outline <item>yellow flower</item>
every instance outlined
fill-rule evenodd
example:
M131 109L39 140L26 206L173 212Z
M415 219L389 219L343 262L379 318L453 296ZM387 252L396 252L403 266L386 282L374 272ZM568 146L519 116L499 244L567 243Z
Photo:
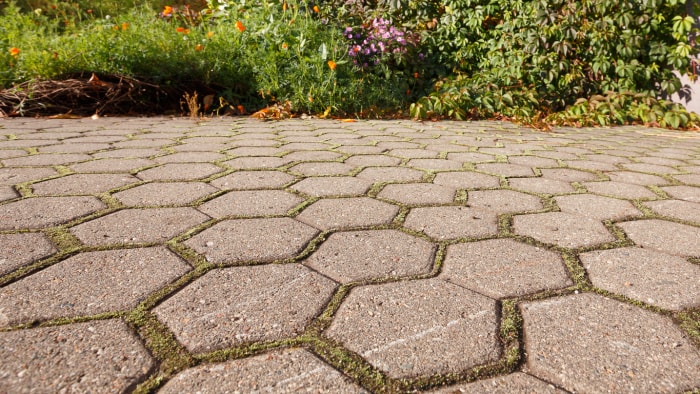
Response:
M327 63L328 65L331 70L335 70L337 65L336 64L334 61L330 60Z
M286 11L287 9L287 3L285 2L284 1L282 5L283 11Z
M164 6L164 8L163 13L162 11L163 16L170 16L172 14L173 10L174 9L170 6Z
M211 38L214 34L214 32L210 31L206 34L207 38Z
M203 50L204 48L204 46L200 44L196 44L198 45L195 45L195 51L199 51L198 52Z
M16 58L17 58L20 52L20 51L17 47L13 47L9 49L9 51L10 55Z
M242 22L238 21L237 21L235 25L237 30L241 31L239 32L244 32L246 29Z

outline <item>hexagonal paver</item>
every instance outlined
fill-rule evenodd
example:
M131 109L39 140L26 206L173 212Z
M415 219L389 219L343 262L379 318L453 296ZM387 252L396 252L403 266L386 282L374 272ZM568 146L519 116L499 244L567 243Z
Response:
M55 253L57 250L53 244L45 235L38 233L19 233L17 234L0 234L0 265L0 275L3 275L23 266Z
M509 178L508 181L511 187L520 190L543 194L560 194L574 192L575 190L571 184L560 180L549 179L540 177L535 178Z
M585 182L581 184L590 192L598 194L608 195L616 197L629 199L650 198L658 198L658 196L644 186L633 184L609 181L610 182Z
M534 238L542 242L570 248L588 247L612 241L616 239L600 221L578 215L561 212L550 212L537 214L515 216L513 220L513 226L516 233Z
M482 174L474 172L442 172L435 175L433 182L436 184L449 187L456 189L469 189L494 188L501 186L498 178L494 176Z
M56 170L52 168L0 168L0 185L14 185L29 181L38 180L58 174Z
M615 171L604 173L609 177L611 181L625 183L641 185L665 185L669 183L667 180L659 176L640 173L628 171Z
M154 165L156 163L151 160L139 158L128 159L128 158L109 158L105 159L94 160L77 164L70 165L70 168L79 173L127 173L140 168Z
M603 388L610 392L681 392L700 386L700 352L669 319L631 305L608 299L598 295L587 293L521 304L524 321L524 349L528 355L526 371L572 392L598 392Z
M580 258L585 267L594 286L663 308L677 310L694 307L700 305L700 266L692 264L679 257L641 248L630 247L601 251L594 251L581 254Z
M543 205L539 197L509 190L478 190L476 191L468 192L468 196L467 205L471 207L487 209L500 213L509 213L533 211L543 209Z
M443 204L448 204L454 202L456 190L448 187L427 183L412 183L408 184L394 184L386 185L376 196L409 205L420 205Z
M700 203L700 187L684 186L669 186L667 187L662 187L661 189L673 197L681 200L693 202Z
M164 152L157 149L143 149L125 148L121 148L123 149L118 149L100 152L92 154L93 157L98 158L146 158L163 154Z
M658 201L647 202L643 204L651 209L656 213L660 215L693 222L700 224L700 203L696 203L679 200L662 200Z
M388 152L388 154L394 156L403 158L414 159L427 159L438 158L439 152L422 149L418 148L418 149L414 148L412 149L394 149Z
M12 199L19 197L19 195L12 186L0 185L0 201L4 201Z
M397 214L399 210L397 206L366 197L358 197L355 198L323 199L314 203L299 214L296 219L300 221L313 226L322 230L341 229L346 229L362 227L370 227L390 223Z
M153 206L184 205L188 204L198 199L218 191L218 189L206 183L200 182L169 182L165 183L151 183L139 186L113 194L113 196L127 206Z
M634 171L650 173L663 174L677 174L679 171L676 169L668 166L656 164L640 163L627 163L621 165L621 167Z
M188 392L280 392L290 393L294 392L343 393L367 393L364 389L352 383L344 376L305 350L301 349L284 349L257 356L217 364L203 365L183 371L174 377L157 392L161 394L178 394Z
M445 260L440 278L494 298L512 297L535 293L540 291L564 288L573 284L569 277L562 258L556 253L509 239L495 239L448 246Z
M355 167L349 164L336 162L305 162L289 168L291 172L298 173L308 176L342 175L348 175Z
M509 163L529 167L539 167L537 168L546 167L558 167L559 165L558 161L554 159L534 156L511 156L507 158Z
M640 216L643 214L628 201L588 194L579 194L577 195L571 195L555 197L555 201L560 208L562 212L576 214L600 220L614 220L634 216Z
M400 164L401 159L389 156L383 155L356 155L350 157L343 162L355 166L394 166Z
M241 157L223 162L223 164L235 169L269 169L281 167L292 162L292 160L273 156L260 156L256 157Z
M566 392L557 388L552 385L527 374L516 372L508 375L489 379L480 380L475 382L451 386L438 390L429 392L433 394L481 394L485 393L494 394L531 394L535 393L550 394L565 394Z
M177 235L210 219L208 216L192 208L184 207L178 208L125 209L78 225L69 230L85 244L90 245L135 244L140 243L163 242Z
M268 156L276 156L287 152L287 150L282 148L272 147L239 147L226 151L227 154L237 156L243 157Z
M208 261L216 263L231 263L247 261L261 261L265 262L294 257L320 232L316 229L290 218L270 218L266 219L249 219L225 220L200 233L184 243L206 257Z
M498 324L495 301L455 285L436 279L429 279L354 288L340 307L333 322L326 333L331 338L342 342L344 346L360 355L373 365L394 378L400 378L443 373L456 373L483 364L497 360L502 352L496 335Z
M203 179L222 171L223 169L211 163L171 163L141 171L137 175L140 179L147 180L167 180L182 181Z
M259 171L239 171L214 180L209 183L223 190L246 190L257 189L280 188L294 180L294 176L278 171L263 170Z
M284 215L291 209L300 204L304 199L300 197L282 190L254 190L252 191L232 191L228 193L207 202L199 207L199 210L213 217L218 218L228 216L248 217L278 215Z
M341 283L372 279L409 276L429 273L432 269L434 256L436 249L434 245L422 239L414 237L396 230L369 230L334 233L308 258L303 263Z
M557 180L565 182L576 182L589 181L597 179L597 175L589 172L578 170L566 168L546 168L540 170L543 178Z
M89 160L93 158L90 155L78 153L72 153L68 154L40 154L2 160L3 164L8 167L19 166L47 166L64 165Z
M440 240L446 240L462 238L475 238L498 234L498 220L496 212L475 208L470 208L458 206L450 206L448 207L433 207L413 208L407 216L405 220L404 226L410 229L422 232L432 238Z
M311 150L307 151L299 151L293 152L284 156L287 159L298 161L330 161L335 160L343 156L339 153L327 151L320 151ZM284 147L287 148L287 146Z
M533 176L535 175L532 169L529 167L505 163L485 163L481 164L477 164L476 167L477 170L496 175L507 177L520 177Z
M174 332L178 340L193 352L210 351L248 342L281 340L299 335L330 299L337 284L299 264L271 265L240 267L213 270L195 281L154 309L154 313Z
M313 177L304 179L291 187L293 189L309 195L318 197L341 196L357 196L365 194L371 186L372 182L368 180L360 178L343 176L344 177Z
M632 241L636 244L645 248L649 248L672 254L684 256L700 256L700 228L657 219L650 220L642 220L619 223L617 225L621 227Z
M398 182L419 181L423 178L424 172L414 169L402 167L368 167L356 175L360 178L368 179L373 182Z
M90 214L106 207L104 203L95 197L83 196L78 196L74 197L41 197L24 199L6 204L0 206L0 230L42 228L65 223L83 216Z
M437 171L454 170L458 170L462 168L462 164L461 162L444 159L411 159L407 164L407 166L426 170Z
M90 252L78 254L0 289L0 310L3 316L0 322L0 326L19 324L38 320L40 321L63 317L83 316L130 309L134 307L147 296L186 273L191 268L184 261L163 247L130 249Z
M215 152L179 152L154 158L154 161L161 163L194 163L213 162L227 158L227 156L223 154Z
M27 392L47 393L80 392L107 393L126 392L145 378L156 364L147 351L122 320L107 320L6 332L0 332L0 357L3 361L0 365L0 392Z
M63 177L37 183L32 185L33 193L39 195L82 195L102 193L109 190L140 182L139 178L126 174L74 174Z

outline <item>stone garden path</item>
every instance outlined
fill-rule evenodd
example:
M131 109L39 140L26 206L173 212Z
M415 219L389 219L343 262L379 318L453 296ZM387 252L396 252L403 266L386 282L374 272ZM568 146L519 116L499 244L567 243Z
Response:
M0 121L0 393L8 392L281 392L320 392L679 393L700 389L700 134L638 127L602 129L556 129L547 133L499 122L322 121L306 120L267 122L245 119L104 118L96 120L17 119Z

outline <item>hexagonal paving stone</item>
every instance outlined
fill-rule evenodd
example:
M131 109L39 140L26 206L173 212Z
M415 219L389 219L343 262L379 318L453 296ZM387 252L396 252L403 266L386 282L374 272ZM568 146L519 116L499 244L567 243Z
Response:
M262 170L258 171L238 171L220 178L217 178L209 183L223 190L246 190L259 189L280 188L297 178L284 172L271 170Z
M8 167L21 166L45 166L64 165L89 160L93 158L89 155L78 153L74 153L70 154L43 154L31 155L23 157L2 160L3 164Z
M454 153L448 153L447 157L451 160L455 160L464 163L477 163L493 161L496 160L494 156L489 154L473 152L458 152Z
M655 212L660 215L693 222L700 224L700 203L678 200L663 200L659 201L646 202L644 205L650 208Z
M123 149L118 149L100 152L92 154L93 157L98 158L139 158L144 159L149 157L161 155L165 152L157 149L143 149L125 148L121 148Z
M298 264L272 265L237 267L213 270L195 281L154 309L154 313L174 332L178 340L192 352L205 352L250 342L281 340L299 335L330 299L336 286L334 282Z
M218 191L218 189L206 183L200 182L169 182L165 183L151 183L139 186L113 194L113 196L127 206L155 206L178 205L186 205L198 199Z
M40 233L19 233L17 234L0 234L0 265L0 275L6 274L16 269L57 252L56 248L50 240L44 235Z
M370 189L372 182L368 180L354 177L342 176L344 177L313 177L304 179L291 187L293 189L309 195L318 197L341 196L359 196L364 194Z
M284 215L290 210L302 202L303 198L285 191L279 190L254 190L252 191L232 191L228 193L207 202L199 207L199 210L215 218L219 218L227 216L252 217L279 215Z
M303 263L339 282L344 283L363 280L425 274L431 272L436 246L422 239L417 238L396 230L370 230L366 231L339 232L333 234Z
M427 183L412 183L408 184L394 184L386 185L376 196L409 205L448 204L454 202L456 190L448 187Z
M627 171L614 171L604 173L609 177L611 181L615 182L619 182L640 185L665 185L669 183L667 180L659 176L640 173Z
M359 197L355 198L323 199L314 203L299 214L296 219L300 221L313 226L322 230L341 229L345 229L363 227L370 227L390 223L399 211L397 206L366 197Z
M566 394L566 392L557 388L552 385L527 374L516 372L511 374L504 376L476 381L475 382L451 386L438 390L429 392L433 394L481 394L485 393L494 394L531 394L535 393L550 394Z
M507 158L509 163L529 167L558 167L559 165L558 161L554 159L538 157L536 156L511 156Z
M418 181L422 179L425 173L421 171L414 169L402 167L368 167L361 171L357 176L375 182L399 182Z
M68 222L77 218L88 215L106 207L105 203L94 197L78 196L76 197L40 197L23 199L0 206L0 230L9 230L43 228Z
M700 203L700 187L684 186L670 186L666 187L662 187L661 189L671 196L675 198L687 201L693 202Z
M105 159L93 160L68 166L73 170L79 173L128 173L143 167L151 166L156 164L154 161L141 158L109 158Z
M138 178L127 174L74 174L33 184L32 188L35 195L82 195L102 193L109 190L125 186L131 184L141 182Z
M178 394L188 392L283 392L288 393L305 391L335 393L367 393L366 391L320 360L304 349L283 349L252 357L215 364L203 365L183 371L174 377L157 392L161 394Z
M533 176L535 175L532 169L529 167L505 163L484 163L482 164L477 164L476 167L477 170L492 174L497 175L508 177L520 177Z
M210 219L208 216L192 208L185 207L177 208L125 209L81 224L71 228L70 232L87 245L104 245L164 242L177 235Z
M120 320L105 320L6 332L0 332L0 357L3 361L0 365L0 392L29 392L45 393L80 392L105 393L126 392L145 379L156 363L124 322Z
M216 263L231 263L247 261L259 261L266 262L294 257L320 232L316 229L290 218L268 218L266 219L248 219L226 220L217 224L186 241L185 244L206 257L208 261Z
M454 170L458 170L462 168L462 164L461 162L444 159L411 159L407 164L407 166L426 170L437 171Z
M571 184L563 181L538 177L536 178L509 178L508 181L511 187L520 190L543 194L558 194L574 192L575 190Z
M509 190L477 190L468 192L467 206L473 207L487 209L500 213L511 213L533 211L542 209L544 207L539 197Z
M339 153L328 151L320 151L310 150L308 151L298 151L290 153L284 156L287 159L298 161L332 161L344 156Z
M540 170L543 178L557 180L565 182L576 182L589 181L594 180L598 178L595 174L589 172L567 168L546 168Z
M345 163L355 166L394 166L400 164L401 159L389 156L383 155L356 155L352 156L345 160Z
M648 198L658 198L658 196L644 186L633 184L610 181L608 182L585 182L581 184L590 192L598 194L608 195L616 197L631 199Z
M664 174L677 174L679 171L676 169L668 166L655 164L641 163L627 163L621 165L621 167L634 171L649 173Z
M30 181L38 180L59 174L55 169L51 168L0 168L0 185L14 185Z
M666 309L677 310L700 306L700 266L692 264L679 257L650 250L633 247L624 248L601 251L594 251L581 254L580 258L585 267L594 286Z
M497 360L502 352L497 338L498 322L495 301L455 285L436 279L427 279L354 288L343 302L326 334L358 354L393 378L400 378L443 373L457 373L479 365Z
M564 288L573 284L565 267L564 262L560 255L556 253L509 239L495 239L448 246L445 260L440 278L494 298L514 297L549 290Z
M580 194L576 195L571 195L555 197L555 201L560 208L562 212L576 214L600 220L615 220L633 216L640 216L643 214L628 201L588 194Z
M456 189L469 189L494 188L501 186L498 178L490 175L487 175L474 172L442 172L436 175L432 183L449 187Z
M498 234L498 218L496 212L475 208L470 208L458 206L450 206L448 207L433 207L413 208L407 216L405 220L404 226L410 229L422 232L432 238L440 240L446 240L462 238L475 238Z
M171 180L182 181L203 179L222 171L223 169L211 163L171 163L141 171L137 175L140 179L147 180Z
M513 219L513 228L517 234L528 236L545 243L552 244L568 248L575 248L588 247L612 241L616 239L600 221L578 215L561 212L550 212L546 213L516 216Z
M305 162L289 168L291 172L298 173L308 176L340 175L348 175L355 167L349 164L336 162Z
M120 311L133 308L151 293L161 288L186 273L191 268L184 261L163 247L130 249L89 252L78 254L0 289L0 309L3 317L0 326L48 320L60 317L86 316L113 311Z
M292 162L291 158L289 159L271 156L260 156L256 157L241 157L226 161L221 163L235 169L269 169L281 167Z
M642 220L619 223L617 225L621 227L632 241L645 248L649 248L672 254L686 256L695 256L700 257L700 228L657 219L650 220Z
M526 371L572 392L599 392L603 388L610 392L681 392L700 386L700 352L669 319L631 305L608 299L598 295L587 293L521 304L524 321L524 350L528 354Z
M223 154L215 152L179 152L154 158L154 161L161 163L196 163L212 162L229 157Z

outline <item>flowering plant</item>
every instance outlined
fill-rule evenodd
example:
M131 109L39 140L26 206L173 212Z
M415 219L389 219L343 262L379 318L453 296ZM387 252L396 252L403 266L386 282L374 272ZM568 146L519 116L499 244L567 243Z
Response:
M398 65L404 63L411 50L417 48L420 39L418 35L409 31L405 31L392 25L390 21L382 18L375 18L369 23L356 28L347 27L344 32L345 37L349 40L348 54L353 60L354 64L365 69L384 63L392 63ZM418 54L418 58L422 59L423 54Z

